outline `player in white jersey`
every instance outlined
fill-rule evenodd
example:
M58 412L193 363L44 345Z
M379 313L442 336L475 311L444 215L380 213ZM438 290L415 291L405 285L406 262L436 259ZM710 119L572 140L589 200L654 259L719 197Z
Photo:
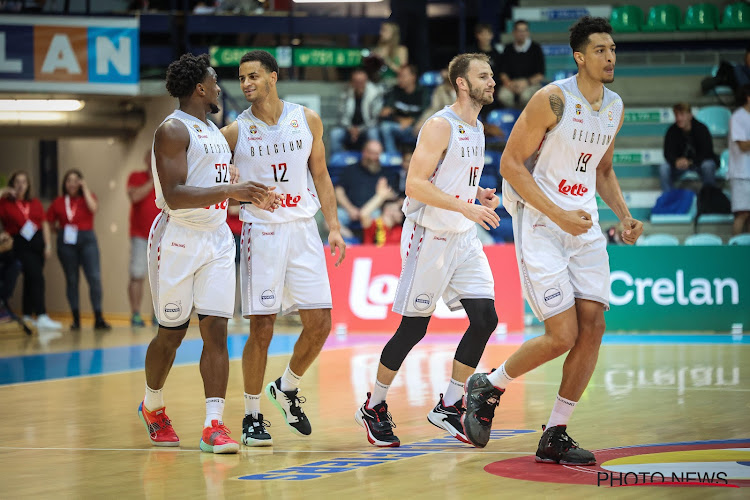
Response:
M642 223L632 218L624 199L612 166L615 136L624 121L623 105L619 96L603 85L614 81L615 49L607 19L586 16L571 27L570 44L579 72L571 78L554 82L536 93L515 124L501 161L504 204L513 216L515 244L524 295L536 315L545 325L545 334L527 341L492 374L474 374L466 384L467 411L463 422L467 435L474 446L483 447L487 444L495 408L507 385L515 378L567 352L559 391L536 453L536 462L583 465L596 463L594 455L578 446L566 433L567 423L594 370L605 326L604 313L609 307L609 268L606 242L598 223L596 191L623 223L623 242L633 245L642 232Z
M322 122L317 113L302 106L280 100L276 87L279 69L275 58L267 52L255 49L242 56L239 68L240 85L251 107L240 115L235 122L222 130L232 150L241 179L252 178L273 186L281 197L281 207L271 214L246 203L239 216L243 222L240 263L243 316L250 318L250 335L243 353L243 368L245 408L242 441L249 446L267 446L273 443L260 412L260 398L269 347L277 314L299 313L303 328L285 372L266 386L265 393L282 414L293 433L304 436L311 434L311 425L301 406L298 388L301 378L319 354L330 332L332 302L323 246L313 217L321 207L330 231L328 239L332 256L339 249L338 267L345 255L345 244L341 236L333 187L326 165Z
M448 387L428 416L429 422L464 442L468 442L461 427L463 383L475 370L486 344L498 321L494 305L494 282L489 264L476 233L476 222L487 229L498 226L499 218L495 211L500 201L494 189L484 189L478 185L484 165L484 131L478 115L483 105L492 103L495 84L487 56L480 54L460 54L449 63L449 77L457 95L456 102L433 115L421 129L406 180L406 198L403 208L406 217L401 243L402 269L392 310L403 316L398 329L383 349L373 390L355 414L355 420L365 428L369 443L383 447L400 446L400 441L392 432L393 423L387 409L386 394L402 363L411 350L424 336L438 300L442 298L451 310L465 309L470 323L457 348Z
M201 450L214 453L237 453L240 444L230 438L222 420L229 368L227 345L227 319L233 317L235 274L234 262L235 247L233 238L226 224L227 198L251 201L272 211L278 204L272 188L254 182L232 183L230 169L231 151L221 132L207 117L207 113L218 113L219 86L207 55L196 56L186 54L168 66L166 84L169 94L179 99L179 109L170 114L156 130L153 143L152 164L157 206L163 210L152 225L148 246L149 279L159 330L147 349L145 364L146 392L138 412L147 429L152 444L159 446L179 446L179 440L164 409L163 387L179 346L185 335L193 307L198 314L203 347L200 365L206 399L206 417L200 445Z

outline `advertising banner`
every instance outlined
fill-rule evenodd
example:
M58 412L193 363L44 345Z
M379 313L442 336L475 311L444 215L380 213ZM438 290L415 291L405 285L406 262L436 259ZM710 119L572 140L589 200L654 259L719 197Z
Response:
M0 91L88 93L99 94L137 94L139 89L139 26L137 18L59 17L33 16L0 16Z
M335 259L328 257L327 262L333 297L333 321L335 330L337 324L345 324L349 332L396 332L401 316L391 311L401 269L401 259L398 245L378 248L373 246L352 246L347 249L346 258L339 268L334 268ZM495 302L499 321L510 332L523 330L523 305L517 264L513 245L496 245L483 247L493 272L495 287ZM463 310L451 312L441 299L429 325L429 332L462 332L468 327L468 320Z

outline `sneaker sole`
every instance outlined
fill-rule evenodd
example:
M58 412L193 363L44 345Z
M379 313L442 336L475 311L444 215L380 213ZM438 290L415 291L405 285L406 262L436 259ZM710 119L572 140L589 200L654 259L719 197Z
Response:
M274 386L274 390L276 390L273 381L266 386L264 391L266 395L273 404L279 411L282 415L284 419L286 424L292 431L295 434L302 437L306 437L310 434L304 434L297 429L287 421L286 412L277 400L271 393L271 386Z
M202 441L202 438L199 445L201 451L209 453L218 454L233 454L239 452L239 443L228 443L221 445L212 446Z
M242 444L249 447L263 447L272 446L273 444L272 438L264 440L256 439L242 435Z
M152 445L162 447L177 447L181 444L179 441L173 442L166 441L160 442L155 441L151 438L147 422L146 422L140 407L139 406L138 413L140 419L143 423L146 429L149 436L149 440L151 441Z
M577 466L588 466L596 464L596 460L585 463L580 463L565 461L557 461L553 459L545 459L535 456L535 460L537 463L554 464L564 465Z
M480 448L485 448L487 443L481 444L483 443L473 442L466 431L466 423L465 425L466 412L461 418L461 423L464 430L464 435L466 436L468 444L470 444L475 447Z
M445 418L431 411L427 416L428 421L433 425L438 428L449 432L451 436L455 438L461 442L468 444L472 444L461 432L449 424L447 422Z
M360 407L355 413L354 417L356 423L365 429L368 442L373 445L379 447L400 447L400 441L390 442L381 441L373 437L370 432L369 428L364 422L364 417Z

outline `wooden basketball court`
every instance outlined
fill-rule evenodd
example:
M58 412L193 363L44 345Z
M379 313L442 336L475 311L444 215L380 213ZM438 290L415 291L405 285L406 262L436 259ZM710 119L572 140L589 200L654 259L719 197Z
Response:
M388 403L403 447L394 449L373 448L352 416L372 384L386 333L330 338L320 358L303 379L300 392L308 399L304 406L314 429L309 439L293 435L265 396L261 406L275 443L272 448L242 448L237 455L208 455L197 449L205 408L197 362L201 345L196 328L192 326L166 384L164 401L183 445L176 449L152 448L136 411L144 393L143 357L154 330L119 327L108 333L63 333L57 338L0 333L0 400L3 404L0 455L0 495L4 498L275 498L475 498L579 498L595 495L622 497L747 498L750 485L750 339L716 335L608 335L602 348L598 368L571 421L570 435L597 455L598 466L576 467L536 464L532 458L556 393L562 366L561 358L515 381L503 397L495 417L492 441L482 450L458 442L430 424L425 417L446 385L458 335L430 335L410 354L389 393ZM242 325L231 329L229 348L232 359L225 422L239 441L243 409L240 357L247 333ZM524 339L523 334L492 338L479 368L485 371L500 364ZM296 337L292 332L277 334L272 345L266 380L281 375ZM689 479L677 487L642 483L660 482L662 472L668 481ZM617 476L633 486L636 480L630 472L637 473L638 487L618 487Z

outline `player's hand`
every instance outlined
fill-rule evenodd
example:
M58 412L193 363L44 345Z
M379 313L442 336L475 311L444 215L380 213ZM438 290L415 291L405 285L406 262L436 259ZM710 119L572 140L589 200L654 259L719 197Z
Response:
M275 191L269 191L266 199L263 204L257 205L259 209L268 211L273 212L281 206L282 195L274 192Z
M623 226L623 230L621 234L623 242L629 245L633 245L641 235L643 231L643 224L642 222L631 217L625 217L622 221Z
M488 188L481 188L480 186L477 198L482 205L491 209L494 210L498 207L500 201L499 197L495 194L496 190L495 188L490 189Z
M562 229L566 232L574 236L578 236L584 234L592 227L593 223L591 219L591 215L585 211L578 209L580 210L563 211L562 215L559 219L554 221Z
M346 245L341 234L339 230L332 230L329 232L328 241L332 256L335 256L337 248L339 251L339 256L337 262L335 263L335 267L338 267L345 258L346 249Z
M469 203L464 203L461 212L468 219L478 223L484 228L488 230L498 227L500 219L498 214L494 210L489 208L486 206Z
M230 184L236 184L239 182L240 178L239 170L234 164L230 164L229 166L230 180Z
M269 187L263 184L251 181L241 182L237 184L232 197L238 201L243 202L250 202L257 206L261 206L265 203L270 191L275 190L275 186Z

